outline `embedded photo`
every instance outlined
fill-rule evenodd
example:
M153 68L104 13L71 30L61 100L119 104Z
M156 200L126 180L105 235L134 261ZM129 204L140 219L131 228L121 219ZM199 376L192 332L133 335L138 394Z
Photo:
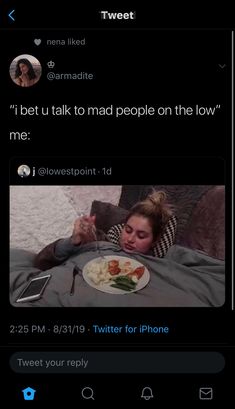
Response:
M132 185L110 186L26 186L10 186L10 303L16 307L221 307L225 301L225 187L221 185ZM43 290L32 299L25 296L21 302L17 301L32 280L50 275Z

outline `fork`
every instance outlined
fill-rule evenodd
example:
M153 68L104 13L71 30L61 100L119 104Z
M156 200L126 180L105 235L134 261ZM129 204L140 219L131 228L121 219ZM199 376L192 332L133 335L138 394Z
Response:
M93 231L95 239L96 247L96 252L98 253L99 257L100 258L105 260L105 258L101 252L97 237L95 226L93 226Z
M73 270L73 278L70 292L70 296L74 295L75 281L76 276L80 273L81 270L80 269L78 266L75 266Z

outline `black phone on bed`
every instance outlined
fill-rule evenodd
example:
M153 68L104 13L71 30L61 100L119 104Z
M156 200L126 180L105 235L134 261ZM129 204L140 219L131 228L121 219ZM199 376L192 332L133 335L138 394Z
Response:
M40 299L51 277L51 275L47 275L39 277L38 277L31 280L24 289L16 300L17 303L23 302L27 302L36 300Z

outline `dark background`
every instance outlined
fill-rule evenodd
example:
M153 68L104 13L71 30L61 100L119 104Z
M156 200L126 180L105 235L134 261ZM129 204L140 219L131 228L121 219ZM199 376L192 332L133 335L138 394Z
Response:
M97 30L57 31L21 30L7 31L8 46L4 58L7 62L4 72L4 83L8 88L4 103L4 114L10 119L9 131L30 131L30 141L23 141L10 145L12 155L39 153L55 155L104 156L104 152L108 156L167 156L224 157L230 149L230 124L230 88L231 72L230 49L231 41L229 31L188 31L180 30L174 31L139 29L104 29ZM119 106L171 106L180 105L193 107L197 104L205 106L221 106L214 116L171 116L139 118L127 116L119 118L109 117L66 117L54 116L50 117L28 116L26 121L25 117L15 116L9 105L18 105L28 106L46 106L66 104L70 106L110 106L111 104ZM35 86L23 89L14 84L11 79L7 68L15 57L25 53L33 55L42 63L42 77ZM94 72L94 80L78 81L48 81L45 76L49 70L46 63L51 60L55 62L55 72ZM66 39L70 37L77 38L86 38L86 46L70 47L44 45L47 39ZM42 45L36 46L33 42L33 38L42 38ZM226 64L223 70L218 64Z
M30 6L26 8L24 2L19 6L10 1L4 3L1 35L1 88L3 97L2 104L2 134L8 145L8 150L2 161L3 178L2 189L3 197L8 198L9 175L6 171L11 163L10 183L30 183L17 179L15 169L22 163L52 166L70 167L78 161L93 165L100 162L111 163L115 171L110 184L226 184L227 214L230 219L231 209L231 61L230 53L231 43L230 25L221 11L220 17L206 13L199 5L190 11L189 19L176 19L181 10L171 10L170 17L166 9L154 14L147 6L137 13L137 20L133 22L118 22L100 21L97 10L80 10L77 14L69 5L55 8ZM231 335L232 318L229 279L226 290L226 303L222 308L208 309L185 308L177 309L61 309L15 309L9 305L8 291L4 291L0 303L9 316L2 324L3 331L2 346L8 346L8 351L38 349L47 348L70 349L102 348L143 349L151 347L156 350L171 349L223 350L227 359L227 375L232 367L232 351L226 347L232 344ZM192 106L196 104L210 106L221 104L221 108L214 117L196 117L129 118L122 119L106 118L50 118L28 117L27 121L13 115L9 108L10 104L35 105L121 105L180 105ZM89 335L65 336L8 334L9 324L43 324L49 321L60 324L75 323L120 325L144 322L169 325L173 329L171 335L162 339L151 336L101 336ZM22 53L34 55L42 63L43 73L41 79L34 87L22 89L14 84L9 75L9 67L12 60ZM49 71L46 64L51 58L56 63L55 72L75 72L86 71L95 73L95 81L47 81L45 74ZM187 399L191 400L192 385L214 383L223 391L226 382L223 374L208 378L186 377L178 379L179 384L189 385ZM46 38L69 38L86 38L86 47L45 47ZM76 389L77 384L73 377L61 377L52 385L51 378L45 376L44 383L50 383L49 397L53 400L67 380ZM9 130L30 131L31 141L9 142ZM8 289L8 241L2 240L4 281L3 288ZM15 386L12 398L18 400L18 392L32 379L10 374ZM34 184L74 184L74 178L59 179L50 177L36 179ZM2 239L8 236L8 199L4 203ZM16 10L17 20L13 25L6 16L6 10L13 5ZM153 381L161 384L162 391L169 384L177 382L170 377L158 378ZM38 47L33 44L33 38L42 38L42 44ZM138 379L139 385L149 383L147 376ZM65 29L69 26L70 31L48 30L52 27ZM226 274L230 274L230 259L227 263ZM175 386L176 396L181 400L182 396ZM96 180L96 184L106 184L106 180ZM41 377L33 381L41 387ZM229 243L231 238L229 229L226 236ZM220 391L216 398L225 399ZM84 184L95 183L86 179ZM101 378L100 385L108 381ZM226 64L222 70L218 64ZM167 388L163 398L169 394ZM125 376L123 384L128 383ZM199 26L206 28L200 31Z

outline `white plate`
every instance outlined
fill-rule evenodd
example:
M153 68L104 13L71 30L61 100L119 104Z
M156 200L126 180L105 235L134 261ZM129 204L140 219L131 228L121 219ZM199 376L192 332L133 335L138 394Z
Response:
M110 281L106 283L95 284L93 280L91 280L88 274L90 268L93 263L101 262L103 260L99 257L94 259L88 262L83 268L83 277L86 282L92 287L100 291L113 294L127 294L138 291L145 287L148 283L150 279L150 273L144 265L137 261L128 257L112 255L110 256L105 256L104 258L107 262L113 260L117 260L121 264L122 264L128 261L131 262L131 266L132 270L133 270L139 267L145 267L144 273L138 281L134 290L128 291L113 287L110 285L115 283L114 281ZM114 278L126 274L121 273L114 276Z

